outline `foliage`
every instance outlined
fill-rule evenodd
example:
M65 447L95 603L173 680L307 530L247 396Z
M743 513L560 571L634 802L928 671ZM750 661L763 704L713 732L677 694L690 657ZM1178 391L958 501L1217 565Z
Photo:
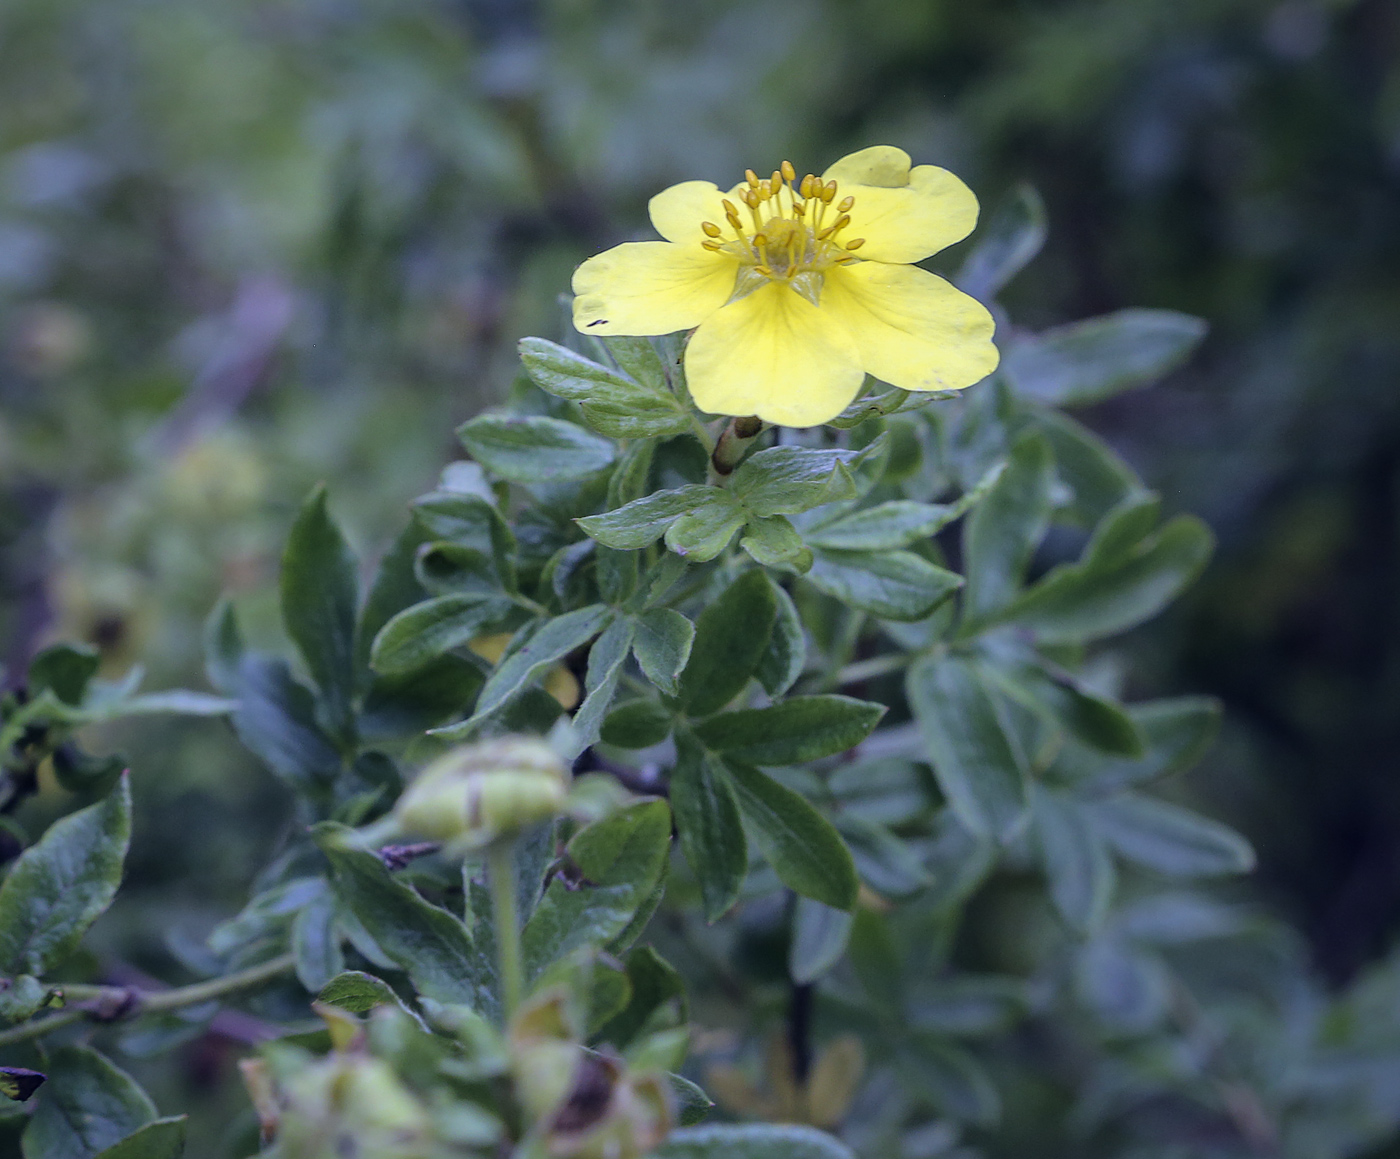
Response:
M1243 837L1171 799L1169 778L1194 764L1215 736L1218 706L1198 696L1128 702L1104 642L1155 616L1195 578L1211 552L1211 534L1191 516L1171 517L1110 449L1053 403L1139 384L1175 365L1201 337L1194 320L1126 312L1020 340L1000 373L957 398L873 388L829 429L747 434L737 468L717 451L734 426L691 412L674 341L583 340L577 350L530 338L512 408L471 419L458 432L477 463L453 463L363 588L356 558L318 488L300 508L282 562L281 606L294 663L249 645L226 602L209 619L206 671L221 697L104 683L94 653L66 645L40 653L3 709L7 791L23 795L47 766L96 802L58 821L14 863L0 891L0 948L9 963L1 1043L47 1076L22 1127L25 1159L181 1154L185 1120L161 1117L135 1080L92 1045L65 1042L79 1026L132 1055L174 1046L226 1008L254 1002L274 1039L242 1067L269 1156L610 1155L917 1156L986 1154L1343 1155L1394 1128L1400 1109L1384 1077L1397 1063L1385 971L1330 1000L1309 980L1281 929L1204 887L1253 864ZM205 979L169 990L66 982L78 938L117 895L132 817L123 762L80 751L73 730L96 720L154 711L227 715L239 738L286 786L298 824L244 906L186 960ZM1030 214L994 230L965 266L994 290L1035 253L1038 225ZM993 914L1017 947L1015 967L986 968L968 937ZM649 430L616 425L626 413L675 415ZM574 764L568 798L555 793L557 753ZM405 780L437 753L443 757L404 795ZM549 737L548 749L503 739L522 732Z

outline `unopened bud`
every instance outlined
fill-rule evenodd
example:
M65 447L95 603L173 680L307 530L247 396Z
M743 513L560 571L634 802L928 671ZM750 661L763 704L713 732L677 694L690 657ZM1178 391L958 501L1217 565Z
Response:
M431 1146L431 1123L426 1110L404 1086L388 1063L364 1054L339 1052L294 1069L276 1089L277 1115L274 1124L277 1154L288 1159L327 1159L344 1155L371 1155L379 1159L424 1159ZM265 1130L269 1122L265 1111L262 1115Z
M569 773L556 753L542 742L526 738L508 737L451 750L424 770L399 799L395 812L402 833L442 842L460 851L488 844L497 838L558 815L564 810Z

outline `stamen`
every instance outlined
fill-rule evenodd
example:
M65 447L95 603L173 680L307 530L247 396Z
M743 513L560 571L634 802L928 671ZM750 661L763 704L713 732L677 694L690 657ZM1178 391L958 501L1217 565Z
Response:
M827 182L823 188L822 195L824 202L831 203L834 199L837 188L837 183L834 179Z
M781 172L784 179L788 182L795 180L796 176L795 170L790 161L784 160L781 165Z
M785 183L783 179L783 174L778 170L774 170L770 179L770 186L775 193L782 188Z
M751 189L757 189L759 181L755 172L751 169L745 169L745 177Z
M707 239L701 243L703 248L715 252L721 251L723 247L719 242Z
M853 251L858 249L864 245L866 239L862 238L858 238L845 244L845 249L849 251Z
M719 238L722 234L721 230L715 223L708 221L704 221L701 225L702 231L710 238Z
M853 207L855 200L853 196L847 196L837 206L839 212L845 213Z
M816 179L810 172L803 177L799 188L799 192L803 199L809 199L813 194L813 189Z

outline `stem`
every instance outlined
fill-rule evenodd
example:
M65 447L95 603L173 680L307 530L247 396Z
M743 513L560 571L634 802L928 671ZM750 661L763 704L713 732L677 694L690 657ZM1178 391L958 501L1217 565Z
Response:
M499 842L492 845L488 854L488 874L493 906L495 933L503 991L504 1012L507 1023L514 1014L520 1003L523 982L522 974L520 933L516 907L513 844Z
M81 1000L127 995L135 999L131 1004L132 1016L166 1012L210 1001L238 991L256 986L292 971L295 966L295 955L288 953L237 972L205 982L163 991L144 991L118 987L58 984L57 988L70 997ZM35 1021L21 1024L0 1032L0 1048L40 1037L95 1016L92 1011L72 1008Z
M855 683L896 672L908 666L914 658L913 654L895 653L848 664L839 669L834 679L833 686L841 686Z

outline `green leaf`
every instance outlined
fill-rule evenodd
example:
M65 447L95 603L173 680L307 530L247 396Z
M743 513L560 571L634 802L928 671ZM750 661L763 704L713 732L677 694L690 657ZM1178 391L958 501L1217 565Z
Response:
M835 829L806 799L756 769L740 764L727 764L742 814L751 824L760 849L782 882L797 893L842 910L850 910L855 904L859 883L850 852Z
M37 653L29 664L26 680L29 693L34 696L45 690L51 690L60 701L71 706L82 704L88 684L100 666L100 655L97 649L88 645L63 643L50 646Z
M696 734L711 750L741 761L762 765L799 764L842 753L864 740L875 729L886 710L884 705L838 695L818 695L790 699L765 708L741 710L719 714L696 726Z
M1205 524L1192 516L1178 516L1127 553L1106 560L1091 560L1055 568L999 615L997 619L1032 629L1040 640L1047 642L1084 642L1120 633L1156 615L1196 578L1208 560L1213 547L1213 536Z
M499 476L514 483L535 484L577 479L601 470L612 463L615 452L613 443L566 421L541 416L481 415L462 425L456 432L474 459Z
M631 749L646 748L659 743L670 734L674 721L671 713L658 702L650 700L634 700L621 706L608 715L601 728L601 738L605 743Z
M1144 755L1144 737L1129 713L1122 706L1082 684L1070 673L1029 663L1008 670L995 666L987 670L998 686L1012 698L1059 730L1100 752L1133 758Z
M339 753L317 724L314 700L310 692L293 678L285 661L251 653L244 655L238 669L237 691L239 706L231 718L239 739L277 775L299 791L313 791L334 777L342 766Z
M747 522L749 514L729 496L724 495L680 516L665 531L666 546L678 555L700 563L714 559L728 547L734 536Z
M340 935L336 922L336 908L333 896L329 890L325 890L297 912L292 926L291 947L295 955L297 976L303 987L310 993L317 993L344 969L344 961L340 947Z
M329 514L325 486L317 486L303 505L291 529L282 560L280 587L282 617L287 633L300 652L320 692L331 729L343 736L351 724L351 703L356 685L355 642L358 596L357 563L341 531Z
M772 582L776 616L769 644L758 664L755 675L770 697L777 698L785 694L801 675L806 663L807 650L805 632L801 618L791 597L778 583Z
M41 976L47 968L73 951L92 922L109 907L117 891L130 838L131 804L128 776L123 776L106 800L71 814L54 823L38 843L23 853L0 886L0 971L9 976L21 973Z
M996 1089L981 1066L968 1052L932 1034L920 1033L911 1035L899 1053L898 1074L913 1094L929 1099L944 1114L955 1119L985 1126L994 1124L1000 1115L1000 1102Z
M185 689L169 689L164 691L142 694L122 701L115 707L113 715L123 717L142 715L167 714L193 716L219 716L231 714L239 706L236 700Z
M0 1017L9 1022L20 1022L29 1019L49 1002L52 991L32 975L20 973L7 979L0 987ZM14 1099L15 1095L7 1093L6 1097Z
M1096 761L1091 765L1089 783L1097 793L1142 784L1189 768L1195 764L1213 741L1218 730L1222 713L1219 701L1204 697L1183 697L1142 703L1130 707L1127 711L1145 741L1145 754L1137 760Z
M1184 362L1204 338L1207 328L1202 319L1168 310L1130 309L1052 329L1016 344L1003 355L1001 370L1017 391L1023 396L1056 406L1086 405L1159 379Z
M788 958L789 975L799 985L813 983L826 974L841 958L849 941L853 920L850 913L806 897L798 897L794 911L792 937Z
M694 484L675 489L658 491L605 513L574 520L590 537L606 546L621 550L639 550L656 541L677 518L704 505L707 501L723 493L717 488L705 485Z
M583 403L581 409L584 420L593 430L613 438L630 439L661 437L683 433L690 429L690 418L674 395L649 392L630 401L622 401L605 398Z
M633 380L657 392L670 391L665 368L655 345L649 337L612 335L603 339L603 343L621 370Z
M393 616L374 637L370 661L375 671L387 675L402 675L424 667L448 652L468 643L502 621L514 607L507 601L474 595L457 594L440 596L417 603Z
M359 721L360 738L367 741L416 735L451 718L459 717L470 708L486 679L474 661L453 655L444 655L403 675L377 676L365 693Z
M46 1062L48 1078L35 1111L21 1140L25 1159L93 1159L104 1150L127 1139L132 1133L156 1119L155 1105L134 1080L99 1053L85 1046L61 1046L51 1051Z
M1068 924L1079 933L1090 933L1101 926L1112 900L1116 879L1113 863L1105 843L1086 808L1081 802L1038 787L1032 796L1032 813L1042 859L1055 906Z
M237 690L240 680L238 671L245 654L245 648L234 607L227 597L222 597L214 606L204 624L202 634L205 674L211 686L222 692L232 693Z
M494 967L474 945L465 927L450 913L430 904L408 885L394 878L377 855L356 845L352 830L326 821L313 828L312 835L333 868L336 893L378 945L410 977L419 993L443 1003L464 1003L488 1017L496 1018L497 1002L493 985Z
M748 869L747 845L735 792L723 769L716 767L715 760L689 736L677 736L677 759L670 778L670 799L681 846L688 863L700 885L706 919L712 924L734 904Z
M1011 448L1006 468L964 525L963 548L967 581L964 618L975 623L1010 603L1021 585L1032 554L1048 529L1054 466L1050 445L1038 432L1031 431L1021 436Z
M545 392L558 397L581 403L597 398L629 399L657 393L655 387L643 386L640 382L558 344L536 337L525 337L517 344L521 361L528 375Z
M564 755L575 757L598 739L601 725L614 697L636 630L636 624L628 619L617 619L610 624L590 649L584 684L586 695L573 718L572 753Z
M853 511L831 522L807 531L805 537L808 544L815 548L862 551L882 551L904 548L930 537L962 514L959 504L932 504L903 500L893 500L871 507Z
M449 739L457 739L470 734L483 719L506 704L523 690L531 680L539 676L562 657L582 646L609 625L614 615L613 610L603 605L593 605L546 621L522 646L504 657L483 688L473 716L461 724L434 730L434 734Z
M833 501L856 497L856 488L851 472L869 457L883 449L884 437L859 450L820 450L790 446L773 447L753 454L733 473L730 488L751 514L759 517L796 514Z
M140 1128L120 1142L100 1152L95 1159L179 1159L185 1148L187 1115L158 1119Z
M415 523L410 523L397 537L380 560L360 614L356 637L357 665L363 670L369 667L372 643L382 628L399 612L425 599L428 594L417 578L415 567L418 549L425 541L423 530Z
M850 552L826 549L817 551L812 568L804 578L819 590L846 604L885 619L900 621L922 620L963 585L963 578L910 552Z
M696 624L695 640L688 663L680 677L681 701L693 717L703 717L720 710L742 691L757 668L768 646L777 613L773 588L764 572L758 569L743 573L703 610Z
M770 567L790 567L803 572L811 565L812 553L805 548L801 535L786 517L778 515L752 520L747 524L746 532L739 544L758 564Z
M1086 945L1077 965L1075 983L1079 1000L1101 1020L1120 1032L1141 1035L1160 1025L1171 1009L1174 983L1161 958L1113 938L1101 937Z
M945 655L924 657L909 668L906 683L907 696L930 755L940 785L961 822L971 833L1005 842L1017 834L1025 822L1028 799L1028 772L1025 759L1012 737L1006 722L1005 708L974 660Z
M497 586L513 591L516 586L515 556L517 549L516 538L498 508L480 495L453 491L438 491L423 496L413 503L415 521L428 531L432 538L472 550L489 560Z
M535 979L552 963L583 947L606 943L624 929L640 905L649 897L659 878L670 846L671 816L665 801L650 801L627 807L582 829L569 843L566 851L588 885L572 889L556 878L522 931L522 950L527 979Z
M1167 802L1133 793L1126 793L1093 806L1093 818L1106 839L1122 857L1165 875L1176 877L1206 877L1250 872L1255 862L1253 850L1244 838L1224 825Z
M641 438L681 433L690 427L690 418L677 397L665 388L664 372L655 351L645 339L610 339L608 348L631 375L622 374L553 343L537 338L524 338L520 344L521 358L528 374L545 392L580 403L585 421L596 431L617 438Z
M364 1014L381 1005L397 1005L399 1000L392 988L375 976L359 971L345 971L330 979L317 995L318 1001L339 1007L356 1014Z
M678 1106L678 1121L682 1127L689 1127L703 1121L715 1104L698 1085L680 1075L669 1073L665 1076ZM650 1159L655 1159L656 1154L654 1151Z
M674 1005L676 1016L674 1022L682 1021L685 1002L685 986L680 974L648 945L631 950L625 962L626 974L632 991L627 1006L602 1027L597 1036L600 1041L609 1042L621 1049L627 1046L651 1023L653 1027L661 1009L669 1003Z
M646 677L665 694L674 695L678 689L677 680L689 661L695 636L695 627L684 615L670 608L656 607L643 612L636 620L636 632L631 644L638 663Z
M810 1127L768 1124L723 1124L679 1128L671 1132L664 1143L650 1154L650 1159L855 1159L854 1153L834 1136Z
M1040 196L1032 186L1019 184L997 207L978 235L974 248L968 255L954 280L957 286L976 299L986 301L992 298L1039 253L1044 244L1048 229L1046 209Z
M931 881L918 852L883 825L855 816L839 813L834 819L837 828L849 848L859 876L877 893L889 897L902 897L910 895L929 886Z
M1054 450L1058 478L1073 491L1074 503L1064 514L1073 514L1085 526L1094 526L1108 511L1142 486L1134 472L1101 438L1067 415L1051 410L1037 410L1034 414L1034 424L1049 441Z
M1097 565L1109 563L1132 551L1158 524L1161 508L1161 497L1151 492L1133 492L1107 512L1095 527L1093 534L1084 551L1084 561Z

